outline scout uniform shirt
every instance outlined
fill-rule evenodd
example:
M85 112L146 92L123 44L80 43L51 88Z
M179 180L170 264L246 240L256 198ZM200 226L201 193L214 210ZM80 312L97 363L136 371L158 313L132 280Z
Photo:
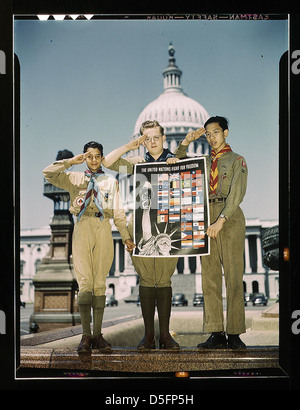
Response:
M70 172L66 170L70 168L69 159L57 161L47 167L42 171L47 181L52 184L69 192L70 194L70 205L69 209L72 214L76 216L78 215L85 196L88 185L89 178L85 176L83 172ZM104 218L113 218L115 224L122 238L123 242L130 237L126 226L127 224L125 213L122 206L119 195L119 187L118 183L114 178L103 173L97 177L97 181L100 191ZM85 212L86 214L90 214L92 212L98 213L99 211L92 198Z
M218 181L218 185L215 193L213 194L209 191L209 199L211 200L225 198L225 203L221 213L229 220L242 201L246 192L248 171L245 159L232 151L228 151L223 153L219 158L217 164L219 180ZM175 153L177 157L183 158L188 146L185 146L180 143ZM209 186L210 176L210 172L212 160L211 156L204 155L206 159L208 186Z

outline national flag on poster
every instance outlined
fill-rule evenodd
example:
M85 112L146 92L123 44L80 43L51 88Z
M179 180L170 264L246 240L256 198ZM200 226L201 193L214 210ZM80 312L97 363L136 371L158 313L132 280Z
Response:
M198 205L203 204L203 197L199 195L195 195L197 196L193 196L192 199L193 205Z
M191 240L182 240L181 243L181 247L184 248L192 248L193 246L193 241Z
M187 188L191 187L191 180L189 179L182 179L181 182L181 187L183 188Z
M203 194L203 190L202 187L198 187L194 186L193 188L192 186L192 191L193 195L201 195Z
M168 214L169 210L165 208L161 208L163 209L158 209L157 212L159 214Z
M199 231L201 230L197 231L193 231L193 238L197 240L204 240L205 237L204 230Z
M181 179L190 179L191 175L192 174L188 171L189 172L181 172Z
M191 213L185 213L181 214L181 219L184 223L185 220L186 222L194 220L193 219L193 214Z
M158 203L158 209L167 208L168 208L169 201L167 197L166 199L164 199L158 200L157 205Z
M202 173L201 170L192 170L191 173L194 179L195 178L201 176Z
M157 222L159 223L166 222L164 223L168 222L168 215L157 215Z
M197 241L199 240L194 240L193 247L195 249L200 248L205 246L205 242L206 241L202 240Z
M175 189L170 191L170 196L173 197L180 197L180 191L179 189Z
M193 207L188 205L183 205L181 211L183 213L192 213L193 211Z
M193 214L193 221L204 221L204 213L198 213L196 214L197 213Z
M168 181L169 177L170 176L166 173L162 174L159 174L158 177L158 181Z
M187 231L185 232L181 232L181 239L184 240L191 240L192 238L192 231Z
M179 198L177 197L173 198L172 198L174 202L174 205L180 206L180 196Z
M180 176L179 173L170 173L170 181L179 181Z
M193 230L204 230L204 220L203 222L197 221L198 222L193 222Z
M187 231L192 230L193 227L192 222L182 222L181 225L181 230L183 231Z
M180 220L180 214L174 214L170 213L169 216L169 221L172 222L179 222Z
M183 188L182 191L182 195L183 197L187 196L191 196L192 194L191 188Z
M192 198L191 196L189 197L183 197L181 200L182 205L192 205Z
M204 211L204 205L193 205L193 212L196 213L203 213Z
M174 189L179 189L180 187L180 182L179 180L177 181L171 181L170 183L170 187Z

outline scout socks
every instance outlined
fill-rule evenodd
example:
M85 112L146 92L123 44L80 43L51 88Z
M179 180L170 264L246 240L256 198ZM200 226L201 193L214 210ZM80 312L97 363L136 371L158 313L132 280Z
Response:
M156 288L152 287L147 287L139 286L139 292L142 314L144 322L145 332L144 337L137 347L141 350L144 349L150 349L155 348L154 327L155 302L155 294Z
M97 335L101 334L102 324L103 318L106 299L105 295L101 296L94 296L93 294L92 298L93 316L93 336L97 336Z
M172 298L172 287L163 287L161 288L156 288L156 296L158 315L159 320L160 336L159 342L160 348L165 349L179 349L180 347L178 343L172 338L169 332L169 324L171 312Z
M111 344L104 339L101 332L105 305L106 303L106 295L97 296L93 295L92 299L93 315L93 329L92 348L96 349L107 350L111 350Z
M90 325L91 319L92 294L91 292L79 292L78 295L78 303L81 321L82 327L83 332L81 333L85 336L91 336L91 329Z

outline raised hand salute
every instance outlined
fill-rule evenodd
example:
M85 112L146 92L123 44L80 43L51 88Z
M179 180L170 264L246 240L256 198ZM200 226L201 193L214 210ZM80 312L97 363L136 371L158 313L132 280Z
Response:
M187 134L185 138L182 142L182 145L188 145L193 141L197 140L199 138L203 135L204 135L206 131L205 128L199 128L198 130L194 131L191 132Z

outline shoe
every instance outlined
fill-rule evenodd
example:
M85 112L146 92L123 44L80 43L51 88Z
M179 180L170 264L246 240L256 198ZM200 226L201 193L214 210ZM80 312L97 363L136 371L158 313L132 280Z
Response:
M155 338L153 333L146 333L143 338L139 343L137 347L138 350L147 350L154 349L156 348L155 343Z
M89 336L83 335L77 349L78 353L88 352L92 351L91 350L92 339L91 336Z
M245 349L246 347L245 343L240 339L239 335L228 335L228 348L233 349Z
M92 342L92 348L95 349L107 350L111 350L111 344L104 339L102 334L98 334L97 336L93 337Z
M222 349L227 348L227 341L226 336L224 332L213 332L206 342L202 343L197 345L197 348L212 349Z
M160 349L179 350L180 348L179 344L173 339L169 332L168 332L161 335L159 341L159 347Z

